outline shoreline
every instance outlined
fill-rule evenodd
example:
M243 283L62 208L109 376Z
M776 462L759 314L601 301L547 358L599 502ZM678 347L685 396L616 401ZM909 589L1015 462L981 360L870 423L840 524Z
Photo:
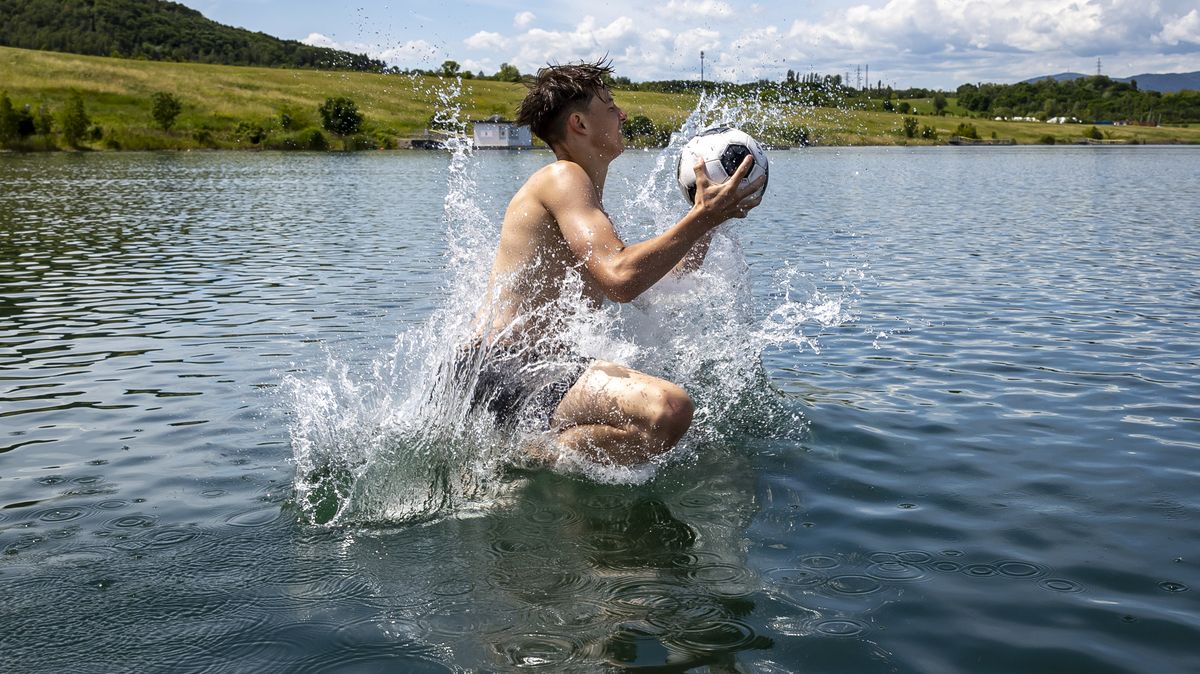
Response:
M9 146L19 152L68 151L60 119L73 92L81 98L87 120L75 144L94 151L301 150L325 151L395 149L416 139L425 139L447 105L453 109L453 123L464 125L496 115L511 117L524 95L524 85L492 80L459 80L435 77L130 60L0 47L0 82L15 109L29 108L31 116L52 122L50 135L27 135ZM926 114L882 111L849 100L844 107L816 107L782 102L769 122L748 131L766 145L789 146L805 143L834 147L885 146L942 146L969 127L981 139L1010 139L1019 145L1076 143L1084 136L1149 144L1200 144L1200 124L1158 127L1105 125L1079 124L1064 125L960 115L955 102L944 116L931 114L923 101L915 101ZM658 146L695 111L699 98L696 94L614 90L630 118L644 117L629 146ZM350 97L364 117L360 134L342 137L324 130L318 108L332 97ZM153 97L167 93L182 103L165 131L152 114Z
M0 148L0 156L73 155L210 153L215 154L271 154L292 155L299 154L348 155L390 153L432 154L445 152L445 148L421 148L403 147L360 149L300 149L217 147L195 147L121 148L95 147L67 148L55 147L30 149ZM1036 143L977 143L957 144L946 142L849 143L843 144L815 143L804 145L767 147L768 152L856 148L940 148L960 151L965 148L982 148L992 151L1017 148L1125 148L1136 147L1159 148L1200 148L1200 142L1182 141L1163 141L1159 142L1121 142L1099 143L1076 142ZM536 146L531 148L476 148L472 152L488 154L551 153L549 148ZM639 146L626 146L625 152L664 150L667 146Z

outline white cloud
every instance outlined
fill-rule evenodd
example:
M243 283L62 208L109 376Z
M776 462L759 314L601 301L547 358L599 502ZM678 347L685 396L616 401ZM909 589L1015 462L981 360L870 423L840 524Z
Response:
M711 58L713 52L721 45L721 34L717 31L705 28L693 28L677 35L674 40L674 51L685 58L689 64L694 59L698 59L699 51L708 51Z
M327 36L316 32L312 32L306 37L300 40L301 43L311 46L327 48L338 48L337 43Z
M508 44L508 40L498 33L485 31L479 31L463 41L470 49L501 49L506 48Z
M538 28L532 29L516 38L521 48L514 64L523 71L532 71L548 63L561 63L583 59L590 60L607 54L615 56L636 47L643 38L632 19L622 16L605 25L598 25L594 17L586 15L573 31L550 31Z
M1193 9L1188 14L1165 23L1162 30L1154 39L1157 43L1174 46L1183 43L1200 44L1200 10Z
M777 79L788 69L834 74L854 73L856 66L870 64L872 82L882 78L887 84L952 87L967 81L1010 81L1063 70L1093 72L1097 56L1103 58L1106 73L1116 75L1200 69L1200 11L1195 0L1008 0L996 3L979 0L860 0L840 5L828 0L787 5L739 0L666 0L661 5L640 0L559 0L557 4L534 5L513 16L513 29L494 24L473 26L446 42L447 30L424 32L419 39L399 44L372 45L342 42L321 33L312 33L303 42L369 54L403 67L435 67L447 58L471 64L470 69L493 72L503 60L528 73L542 66L610 55L619 74L637 80L698 78L700 50L706 51L706 77L744 81L761 77ZM562 16L582 17L563 24Z
M732 16L734 11L728 3L717 0L670 0L667 4L658 8L657 13L673 20L684 20L695 17L708 18L722 18Z

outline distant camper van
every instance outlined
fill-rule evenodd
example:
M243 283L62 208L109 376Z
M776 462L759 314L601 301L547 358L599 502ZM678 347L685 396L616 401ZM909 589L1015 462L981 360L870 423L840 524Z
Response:
M527 149L533 147L530 126L521 126L512 121L503 118L498 115L494 115L484 120L472 120L474 127L473 139L474 147L483 149L492 148Z

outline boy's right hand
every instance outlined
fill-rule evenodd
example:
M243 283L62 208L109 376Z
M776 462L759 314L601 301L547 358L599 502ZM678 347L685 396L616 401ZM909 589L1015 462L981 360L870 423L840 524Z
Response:
M702 213L702 218L709 227L715 227L730 218L744 218L749 211L760 204L763 194L754 194L762 189L768 179L764 174L739 190L739 185L753 166L753 156L747 155L733 175L723 183L713 183L707 173L705 163L699 160L694 167L696 178L696 195L693 209L699 209Z

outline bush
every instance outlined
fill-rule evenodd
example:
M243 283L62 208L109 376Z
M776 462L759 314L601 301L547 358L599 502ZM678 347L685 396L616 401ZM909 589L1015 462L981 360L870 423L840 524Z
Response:
M98 141L104 136L103 128L98 125L94 125L89 127L86 133L86 137L90 140L94 141Z
M903 135L907 138L915 138L918 132L918 120L913 117L904 117L902 121L902 129Z
M39 107L35 120L36 134L46 137L50 137L53 132L53 121L52 116L47 105L43 103Z
M922 125L920 132L921 138L931 140L936 140L937 136L936 130L932 127L928 125Z
M1103 135L1096 126L1092 126L1091 128L1084 133L1084 137L1092 139L1099 140L1103 139Z
M152 116L158 126L165 131L169 131L182 110L182 103L177 97L170 93L164 92L156 92L151 96L152 104Z
M78 147L79 141L82 140L89 127L91 121L86 112L82 98L78 91L73 91L70 95L61 116L60 122L63 132L63 137L71 147Z
M200 147L213 147L215 144L211 133L209 129L202 128L192 131L192 138Z
M267 131L260 125L249 122L243 121L238 123L234 132L236 137L239 142L246 141L253 145L257 145L267 138Z
M1054 136L1050 134L1044 134L1037 139L1039 144L1053 145L1057 142Z
M322 126L325 130L343 137L359 133L362 129L363 115L357 109L356 105L351 99L345 97L327 98L323 104L317 108L322 121Z
M653 136L655 132L655 126L652 121L648 117L638 114L626 120L622 127L622 133L628 140L638 136Z
M20 139L24 139L34 135L36 129L34 117L30 106L25 104L21 109L16 111L16 127L17 135Z
M803 126L782 125L780 126L770 126L764 129L764 135L768 143L776 143L780 145L797 146L809 146L811 133L809 129ZM669 133L664 143L669 142Z
M898 108L899 113L907 115L911 110L911 105L906 101L900 101Z
M347 149L355 151L372 150L379 149L379 145L373 137L362 135L356 135L347 139Z
M327 140L320 130L315 129L311 129L301 133L298 139L300 149L314 150L319 151L328 150L329 145Z
M376 131L372 136L378 148L378 149L391 150L396 149L397 145L395 137L396 133L393 129L386 131Z
M961 122L956 128L952 135L964 138L979 139L978 129L972 124L964 122Z
M18 123L17 114L6 92L0 92L0 145L6 145L16 141L18 137L17 128Z

